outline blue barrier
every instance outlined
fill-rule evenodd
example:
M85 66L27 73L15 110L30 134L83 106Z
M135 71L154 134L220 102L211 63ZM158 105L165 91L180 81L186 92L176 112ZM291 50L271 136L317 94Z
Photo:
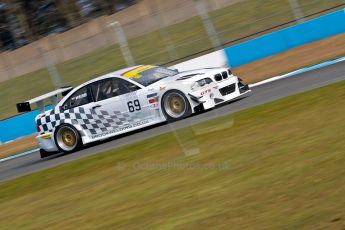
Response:
M274 55L287 50L293 48L312 42L345 32L345 9L343 9L311 20L303 23L280 30L237 45L232 46L225 49L228 65L233 68L264 58Z
M0 121L0 143L4 143L18 138L30 135L36 132L35 118L39 113L38 109L24 114L20 115L4 120ZM47 106L46 109L48 110L52 108L52 106Z

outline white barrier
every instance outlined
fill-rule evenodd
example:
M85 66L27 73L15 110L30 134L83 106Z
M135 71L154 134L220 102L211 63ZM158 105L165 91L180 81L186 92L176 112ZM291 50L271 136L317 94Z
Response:
M186 71L200 68L211 67L227 67L227 61L226 56L224 50L219 50L193 59L171 66L171 67L179 70L180 71Z

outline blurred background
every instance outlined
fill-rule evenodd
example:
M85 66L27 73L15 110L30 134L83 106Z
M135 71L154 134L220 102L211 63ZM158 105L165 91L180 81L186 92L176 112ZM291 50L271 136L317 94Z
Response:
M0 0L0 99L0 120L15 114L15 103L40 95L60 86L76 85L100 75L129 65L144 64L170 65L238 43L312 18L338 10L345 5L344 0L176 0L172 1L154 0L73 0L69 1L55 0Z
M136 3L136 0L75 0L71 1L53 0L8 0L0 2L0 11L1 47L2 51L13 50L45 36L55 33L61 33L66 31L99 16L112 14L128 7Z

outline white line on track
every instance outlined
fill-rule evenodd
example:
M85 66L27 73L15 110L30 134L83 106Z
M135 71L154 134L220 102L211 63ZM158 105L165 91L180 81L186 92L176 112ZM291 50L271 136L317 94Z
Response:
M283 75L274 77L249 85L250 87L254 87L258 86L272 82L286 78L299 74L317 69L328 66L334 64L344 61L345 61L345 57L344 57L324 62L313 66L300 69Z
M37 149L30 150L22 153L11 156L4 158L0 159L0 163L3 162L13 159L27 155L35 152L39 151L38 147Z

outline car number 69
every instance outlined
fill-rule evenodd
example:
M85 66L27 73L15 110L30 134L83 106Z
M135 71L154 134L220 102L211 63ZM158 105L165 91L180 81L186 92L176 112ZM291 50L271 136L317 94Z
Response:
M141 110L141 106L139 100L135 100L133 101L128 101L127 103L129 111L130 112L140 111Z

